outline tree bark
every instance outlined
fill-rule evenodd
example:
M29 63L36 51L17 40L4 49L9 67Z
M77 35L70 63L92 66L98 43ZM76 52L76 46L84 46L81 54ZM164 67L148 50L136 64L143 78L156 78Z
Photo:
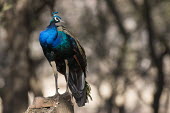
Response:
M1 88L1 93L0 95L2 99L3 107L3 113L23 113L26 108L27 108L28 104L28 91L32 91L36 95L42 95L41 88L38 88L38 82L36 82L36 90L31 84L31 79L37 81L35 72L36 68L35 61L31 58L29 45L31 37L31 34L35 29L39 20L39 17L44 8L47 6L51 7L48 3L54 4L54 0L48 0L47 4L45 0L15 0L11 1L4 1L4 2L0 7L0 13L3 15L0 21L2 21L4 28L5 29L7 33L7 37L5 41L6 42L6 46L2 52L1 54L3 54L1 61L6 65L2 66L3 74L1 72L1 77L3 77L5 84L3 88ZM2 7L6 4L11 6L10 7L7 11L1 12Z
M154 113L159 113L160 103L161 95L162 95L165 83L164 76L165 78L165 74L163 70L164 69L163 60L163 59L166 54L163 54L163 57L162 54L157 54L156 51L157 51L155 46L156 40L156 32L155 32L153 20L151 16L152 16L152 12L150 11L152 11L150 3L148 0L144 0L144 15L146 23L146 25L148 33L148 46L150 54L151 60L152 58L152 63L153 63L157 70L157 75L155 83L156 91L155 89L153 104L152 102L152 107L154 111Z
M74 113L74 108L71 97L70 93L65 93L61 95L56 95L52 97L36 97L34 100L32 105L30 105L25 113Z

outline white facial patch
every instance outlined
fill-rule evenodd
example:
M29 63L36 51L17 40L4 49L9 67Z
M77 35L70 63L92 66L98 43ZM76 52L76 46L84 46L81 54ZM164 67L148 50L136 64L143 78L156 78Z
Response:
M54 17L55 21L58 22L59 22L59 19L56 17Z

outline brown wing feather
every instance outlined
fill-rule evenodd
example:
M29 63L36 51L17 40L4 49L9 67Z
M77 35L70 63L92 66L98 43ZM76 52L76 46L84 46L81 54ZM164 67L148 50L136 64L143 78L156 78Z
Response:
M82 66L83 70L85 72L86 69L86 66L87 66L87 59L86 59L86 56L84 49L80 44L78 40L71 32L71 31L69 31L65 26L60 26L60 28L59 29L61 29L65 33L73 38L74 38L77 45L78 51L81 54L81 56L83 58L83 64L81 64L81 61L79 61L80 65ZM79 60L80 60L80 59Z
M86 81L85 82L86 72L87 62L85 53L84 49L80 44L77 38L67 29L65 28L67 27L61 26L60 29L62 31L71 37L74 38L75 42L76 42L76 46L72 47L75 48L72 50L76 52L76 53L73 57L77 63L80 67L81 70L76 71L72 70L70 70L70 75L69 86L72 93L75 98L77 103L79 107L84 106L88 101L88 97L90 94L90 87Z
M65 28L67 27L62 26L62 28L63 32L64 32L68 35L75 39L77 45L80 52L82 56L85 56L85 52L84 49L80 44L78 40L72 33L70 33L72 32L67 29Z

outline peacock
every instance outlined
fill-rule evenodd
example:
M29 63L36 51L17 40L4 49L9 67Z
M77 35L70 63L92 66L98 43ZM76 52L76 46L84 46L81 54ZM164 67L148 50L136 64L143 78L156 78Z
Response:
M48 26L45 30L40 32L39 39L40 44L42 48L44 54L52 68L54 73L55 79L56 91L56 95L58 95L59 94L58 89L58 72L59 72L64 75L66 80L67 84L66 92L69 92L69 88L71 92L76 101L77 105L80 107L84 106L88 101L89 96L91 100L90 91L91 90L90 86L86 80L86 75L87 61L85 51L83 47L80 44L77 38L64 26L64 22L58 14L58 12L53 12L52 15L52 20L51 18L50 23Z

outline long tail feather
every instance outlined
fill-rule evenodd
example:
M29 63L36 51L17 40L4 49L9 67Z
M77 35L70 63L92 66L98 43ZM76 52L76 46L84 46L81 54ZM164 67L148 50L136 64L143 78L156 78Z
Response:
M91 89L89 84L85 81L85 77L83 73L78 73L74 71L71 71L69 77L69 87L71 91L73 96L75 99L78 106L81 107L85 105L85 103L89 102L88 101L88 97L90 97L90 99L92 99L90 95L90 91Z

